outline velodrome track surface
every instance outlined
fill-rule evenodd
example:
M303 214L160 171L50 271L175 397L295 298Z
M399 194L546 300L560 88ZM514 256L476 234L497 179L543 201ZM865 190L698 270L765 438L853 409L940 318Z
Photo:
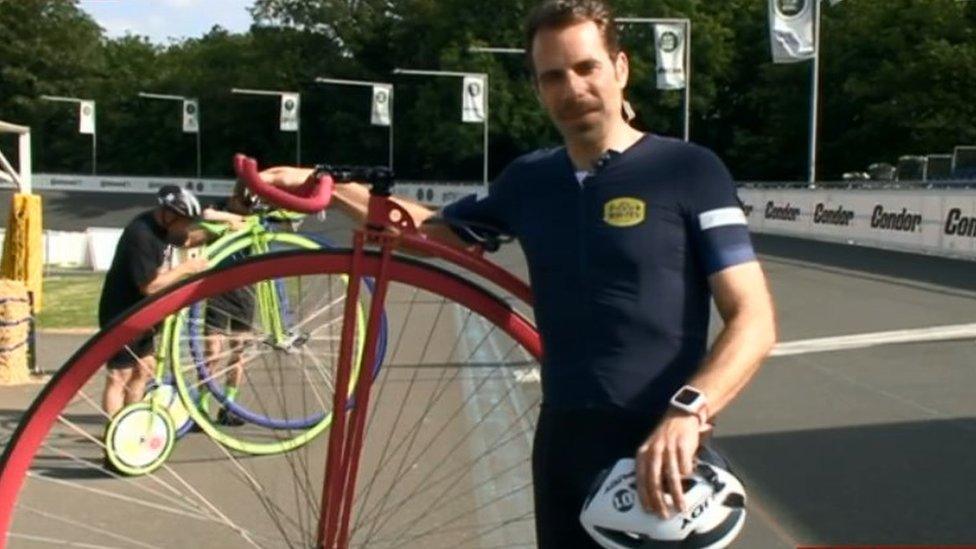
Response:
M974 477L976 470L976 345L970 324L976 322L976 267L974 263L768 236L755 237L777 304L781 345L740 398L720 416L715 443L733 463L748 489L750 518L735 548L779 548L810 544L976 544ZM85 204L70 196L46 196L45 225L51 229L78 230L90 225L118 226L152 201L150 197L112 196L84 194ZM75 335L40 334L41 366L55 370L86 338ZM0 440L4 439L37 388L0 388ZM308 229L329 233L341 242L349 224L333 215L325 223L309 222ZM516 247L509 246L493 258L524 275L524 261ZM538 395L538 384L528 380L519 385L527 400Z

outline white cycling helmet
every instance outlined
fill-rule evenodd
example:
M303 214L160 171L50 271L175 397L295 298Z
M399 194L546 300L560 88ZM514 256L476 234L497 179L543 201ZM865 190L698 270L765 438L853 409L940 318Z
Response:
M202 214L202 209L198 200L192 192L175 185L165 185L158 190L157 195L158 204L162 207L168 209L181 216L192 219L199 218Z
M674 510L667 520L643 510L638 498L633 458L620 459L612 469L602 473L584 504L580 519L583 527L600 546L609 549L646 549L670 547L685 549L717 549L727 547L739 533L745 521L745 491L740 481L729 471L721 467L700 461L691 476L682 480L687 509L686 513L677 513L669 495L665 495L665 501Z

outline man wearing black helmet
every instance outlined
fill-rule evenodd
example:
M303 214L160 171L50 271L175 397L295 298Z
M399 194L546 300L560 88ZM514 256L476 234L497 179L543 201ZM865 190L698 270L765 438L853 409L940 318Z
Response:
M126 226L117 245L112 264L107 272L99 305L99 323L103 328L140 300L185 277L207 269L207 263L203 258L190 259L173 268L167 267L174 246L187 246L192 223L202 214L199 203L193 194L176 186L163 186L157 194L158 206L139 215ZM143 397L145 385L154 371L153 334L150 330L128 344L107 363L108 373L102 399L103 408L110 418L125 405L139 401Z

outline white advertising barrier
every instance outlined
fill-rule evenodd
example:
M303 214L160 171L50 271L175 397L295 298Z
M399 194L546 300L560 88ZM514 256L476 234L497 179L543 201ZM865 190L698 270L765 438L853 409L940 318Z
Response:
M90 267L89 244L89 239L86 233L79 232L59 231L48 230L43 232L44 265L68 268Z
M180 178L94 176L82 175L35 174L35 190L41 193L50 191L129 193L154 193L163 185L177 185L191 189L201 195L226 196L232 192L234 179L206 179L201 181ZM81 232L58 231L46 230L43 235L44 265L68 268L87 268L99 271L106 271L112 262L116 245L121 234L121 228L96 228ZM401 181L394 188L396 195L423 203L433 207L440 207L471 194L482 193L483 186L479 183ZM4 230L0 227L0 246ZM0 183L0 189L11 187Z
M235 181L231 179L206 179L116 176L99 176L68 174L34 174L34 187L38 192L52 191L155 194L161 186L174 185L189 189L202 196L229 196L232 192ZM398 181L394 189L396 195L439 207L470 194L480 192L483 186L476 182L406 181ZM0 182L0 188L13 188L11 183Z
M231 179L206 179L126 176L100 176L69 174L50 174L40 173L34 175L34 189L41 192L55 190L81 192L140 193L156 193L161 186L176 185L204 196L227 196L231 194L235 181Z
M90 268L88 244L88 236L84 233L78 232L45 230L42 234L43 263L47 266L70 268ZM0 229L0 248L2 248L5 235L5 229Z
M751 230L758 233L777 234L908 251L976 259L976 190L937 190L779 189L741 188L739 195L745 207Z
M117 245L122 233L122 229L110 228L88 228L85 234L88 240L89 254L91 261L90 265L93 270L98 271L107 271L111 265Z

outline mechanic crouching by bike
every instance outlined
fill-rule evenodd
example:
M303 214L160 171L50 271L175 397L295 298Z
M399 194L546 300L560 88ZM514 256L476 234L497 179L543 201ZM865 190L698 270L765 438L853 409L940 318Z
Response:
M153 209L140 214L125 227L117 245L113 261L106 275L99 304L99 325L103 329L117 317L146 296L153 294L178 281L206 269L207 261L203 258L192 258L173 268L168 268L174 248L192 246L191 227L200 217L202 213L198 199L189 191L171 185L161 187L157 194L158 205ZM110 419L125 405L137 402L143 398L147 381L152 377L155 368L153 331L148 331L129 343L107 363L108 372L102 398L103 409Z
M537 543L544 549L599 547L580 522L581 509L597 476L623 458L634 457L636 491L645 510L662 518L690 513L681 482L694 474L697 460L723 462L705 444L703 436L714 418L744 389L775 342L775 318L765 277L754 252L732 178L719 158L704 147L635 130L624 95L629 75L629 58L620 48L611 8L602 0L546 0L534 9L526 24L526 50L536 96L563 137L564 146L536 151L516 159L493 182L486 197L469 196L444 208L437 224L432 210L398 198L425 236L462 249L485 241L485 226L519 239L529 269L536 318L545 351L541 367L543 399L532 456ZM366 215L369 192L362 184L337 185L332 201L361 221ZM280 166L261 172L266 182L286 186L299 185L311 171ZM725 324L710 349L707 345L711 299ZM653 535L632 542L653 544Z

